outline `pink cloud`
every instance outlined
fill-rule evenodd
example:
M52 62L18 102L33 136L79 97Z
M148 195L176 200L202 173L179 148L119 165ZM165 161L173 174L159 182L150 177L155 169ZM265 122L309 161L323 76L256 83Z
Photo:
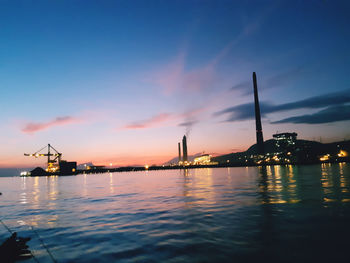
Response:
M186 92L190 91L197 92L207 88L211 87L216 79L215 68L210 64L203 67L199 67L189 71L185 70L186 59L185 52L180 52L178 56L172 61L158 70L150 74L147 81L155 84L160 87L165 95L170 95L177 91Z
M46 122L30 122L26 124L25 125L21 130L25 133L30 133L30 134L43 130L48 129L54 126L60 126L69 124L78 121L74 118L69 116L64 116L62 117L58 117L53 120Z
M146 120L145 120L134 122L123 127L125 129L141 129L150 128L158 125L167 121L171 120L173 116L174 115L166 113L162 113L157 115L156 115Z
M184 112L178 116L180 117L189 120L187 119L195 118L195 117L200 115L209 109L209 106L207 105L199 107L196 108L193 108Z
M199 120L202 116L204 112L210 108L207 106L201 106L203 107L194 108L186 111L182 113L161 113L154 116L148 119L140 121L133 122L122 127L121 129L144 129L161 126L162 124L166 125L181 126L186 127L187 130L191 129L192 126L199 122ZM180 121L180 123L177 122Z
M185 62L185 54L184 52L180 52L180 54L172 61L161 69L156 71L157 72L152 73L148 80L154 83L159 86L163 89L164 94L168 95L173 93L175 91L180 87L182 86L184 72Z

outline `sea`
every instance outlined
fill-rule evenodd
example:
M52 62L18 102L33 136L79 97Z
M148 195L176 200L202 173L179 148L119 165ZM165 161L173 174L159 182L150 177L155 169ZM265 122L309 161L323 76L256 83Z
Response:
M280 165L261 167L216 168L110 173L69 176L33 177L0 177L0 220L0 243L10 236L9 230L17 232L19 236L32 238L27 244L35 257L20 262L294 262L349 262L350 221L350 163L302 165Z

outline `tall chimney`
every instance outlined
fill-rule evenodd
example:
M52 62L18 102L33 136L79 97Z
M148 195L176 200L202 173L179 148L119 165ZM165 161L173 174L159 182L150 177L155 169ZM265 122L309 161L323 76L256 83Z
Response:
M184 135L182 140L183 148L183 162L187 162L188 161L187 150L187 143L186 136Z
M257 83L256 74L257 73L253 72L253 78L254 92L255 108L256 128L257 148L257 153L261 155L265 154L264 153L264 145L262 128L261 119L259 101L258 96Z
M181 146L179 141L178 146L178 163L182 162L181 161Z

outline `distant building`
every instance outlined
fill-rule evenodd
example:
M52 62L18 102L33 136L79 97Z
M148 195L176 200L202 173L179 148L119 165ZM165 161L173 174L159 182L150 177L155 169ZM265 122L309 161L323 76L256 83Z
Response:
M293 132L294 133L278 133L273 135L274 141L275 139L275 144L278 148L285 149L289 148L294 146L297 140L297 133Z
M209 154L206 154L202 155L198 157L194 158L194 164L197 165L209 164L211 160L211 156Z
M60 173L63 174L69 174L76 171L77 165L77 163L75 162L69 162L61 160L63 161L59 162L60 169Z
M93 165L89 166L86 166L86 170L96 170L103 169L106 167L104 166L100 166Z
M178 164L182 163L181 162L181 145L179 141L178 146Z

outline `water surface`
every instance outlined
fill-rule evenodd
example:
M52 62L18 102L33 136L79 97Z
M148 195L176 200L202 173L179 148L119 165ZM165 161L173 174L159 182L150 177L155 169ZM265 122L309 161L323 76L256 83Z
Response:
M82 175L62 177L0 177L0 212L1 220L13 230L24 236L29 236L33 239L28 243L39 262L51 262L50 258L32 229L38 233L58 262L252 262L256 261L277 262L339 262L347 259L348 241L350 237L350 167L348 163L307 166L273 166L262 168L255 167L203 169ZM0 226L0 242L9 235L4 227Z

